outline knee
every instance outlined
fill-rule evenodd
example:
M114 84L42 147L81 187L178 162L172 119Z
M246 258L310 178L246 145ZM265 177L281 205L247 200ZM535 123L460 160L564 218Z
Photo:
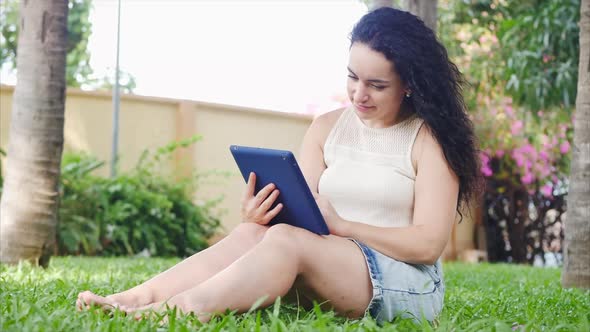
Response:
M246 241L250 242L254 244L259 243L263 238L266 233L270 227L254 223L241 223L236 226L232 232L232 236L238 237L242 241Z
M284 223L280 223L275 225L274 225L268 229L264 236L263 241L273 244L275 246L277 246L297 252L299 246L301 234L301 229Z

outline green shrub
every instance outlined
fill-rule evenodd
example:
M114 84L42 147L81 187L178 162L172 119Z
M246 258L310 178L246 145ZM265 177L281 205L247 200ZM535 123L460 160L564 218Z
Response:
M195 205L192 201L192 196L196 192L198 181L203 175L194 175L179 181L166 177L155 171L165 157L170 155L177 147L186 147L200 138L196 137L183 142L175 142L160 149L154 154L144 152L137 165L132 171L112 178L105 178L92 175L93 171L105 164L90 156L81 154L65 154L62 163L61 188L61 205L59 210L58 249L59 254L112 255L132 255L147 249L150 255L163 256L186 256L203 249L207 246L207 238L211 236L219 225L219 220L212 210L221 199L211 200L201 205Z

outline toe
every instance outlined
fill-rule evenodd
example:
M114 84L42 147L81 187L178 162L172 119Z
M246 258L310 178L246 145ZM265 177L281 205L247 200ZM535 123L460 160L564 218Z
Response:
M80 299L78 298L76 301L75 305L77 310L80 311L82 310L82 304Z

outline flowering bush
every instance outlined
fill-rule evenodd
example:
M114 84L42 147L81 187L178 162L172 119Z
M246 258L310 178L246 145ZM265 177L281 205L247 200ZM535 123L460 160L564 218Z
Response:
M505 57L503 43L498 37L498 23L494 20L483 22L463 22L455 17L457 13L450 10L442 20L452 22L445 27L447 33L441 35L458 67L461 68L468 84L465 90L466 103L470 112L481 147L482 172L485 177L503 184L493 186L502 194L508 186L519 187L523 186L531 195L539 189L545 197L551 197L555 189L561 188L569 170L569 153L572 135L571 107L555 107L543 110L533 110L532 105L516 105L508 93L509 82L505 81L505 72L510 59ZM552 61L551 56L547 55L537 60L545 65ZM487 14L482 14L481 20L487 20Z
M569 170L570 154L572 135L572 125L570 111L566 109L555 109L544 111L538 111L536 115L514 106L510 97L492 97L479 95L477 99L480 106L472 115L476 131L480 140L481 150L482 172L485 177L506 182L514 186L524 186L531 195L538 190L546 197L552 197L556 190L561 191ZM506 188L500 187L500 192Z
M466 104L474 124L481 148L481 171L486 179L486 190L483 196L481 221L485 228L488 259L492 261L527 262L531 263L546 259L547 254L560 252L563 235L563 223L566 219L567 176L569 169L572 132L571 100L575 94L576 61L579 48L576 38L579 0L560 1L556 0L538 2L530 0L508 2L501 0L479 1L455 1L441 0L439 4L439 36L453 60L461 70L467 83L464 88Z

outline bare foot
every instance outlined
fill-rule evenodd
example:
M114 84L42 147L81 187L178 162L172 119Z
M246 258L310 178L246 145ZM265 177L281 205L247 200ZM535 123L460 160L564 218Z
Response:
M78 311L87 310L94 306L98 306L99 307L106 311L111 311L119 307L121 304L111 298L97 295L89 291L80 292L76 301L76 308Z
M76 307L79 311L88 309L93 306L98 306L107 311L111 311L121 306L130 307L137 307L146 305L153 302L152 299L152 294L148 292L131 292L127 291L110 295L104 297L96 294L90 291L86 291L79 294L76 303Z
M168 323L168 318L169 310L175 310L177 317L183 313L178 306L176 306L173 304L165 302L157 302L146 305L136 307L132 307L122 306L118 308L127 314L127 315L132 317L136 320L150 319L154 318L158 319L161 325Z
M205 324L211 317L209 314L199 313L196 310L188 309L185 302L184 306L178 297L173 297L167 301L157 302L142 306L131 308L122 305L119 309L123 311L128 315L133 317L137 320L156 318L163 324L167 324L170 314L175 313L177 317L186 314L195 314L198 320Z

